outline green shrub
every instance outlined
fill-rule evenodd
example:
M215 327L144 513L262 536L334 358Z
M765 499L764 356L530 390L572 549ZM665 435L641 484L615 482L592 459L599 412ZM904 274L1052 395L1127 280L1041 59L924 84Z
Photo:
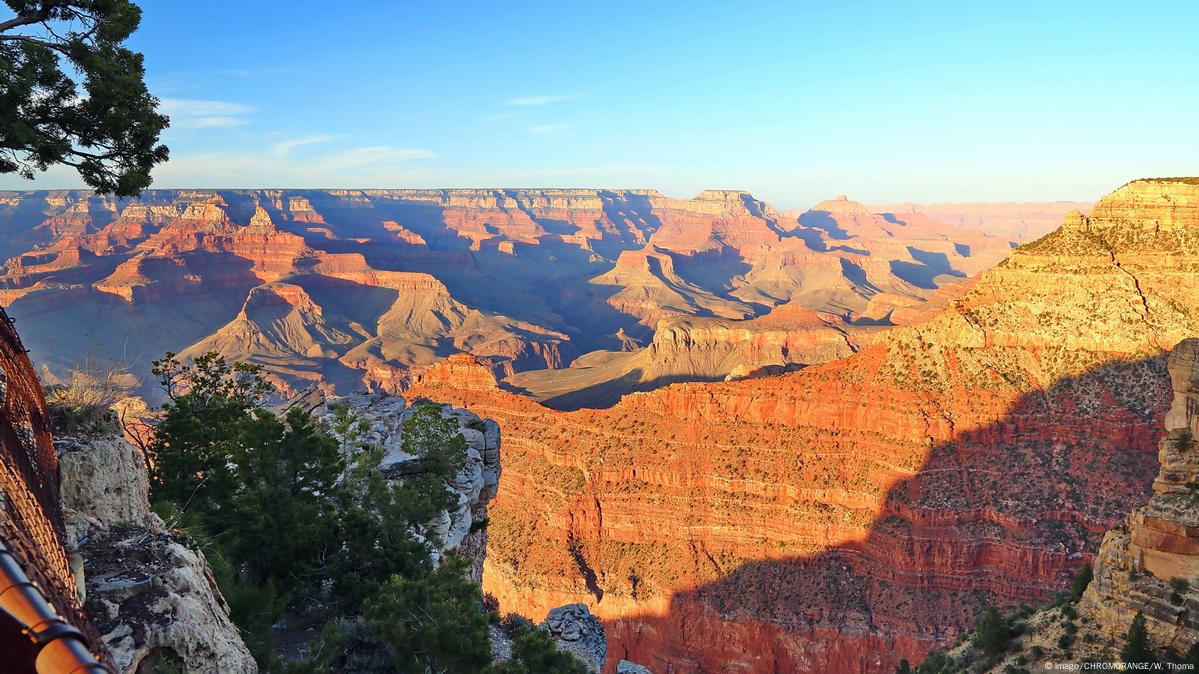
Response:
M947 674L953 670L954 666L953 660L943 651L936 651L929 654L921 664L915 670L917 674Z
M588 670L585 665L571 654L558 650L551 636L544 629L528 627L518 631L512 639L512 659L493 668L496 674L587 674Z
M1006 652L1011 636L1009 627L1005 621L993 607L989 607L978 619L973 639L974 646L987 655L994 656Z
M1124 645L1120 653L1121 661L1128 664L1152 663L1156 661L1150 648L1145 618L1142 613L1138 612L1131 624L1126 636Z
M423 401L414 407L411 417L402 424L403 450L412 455L425 458L431 465L433 471L448 476L453 476L464 468L467 457L467 445L454 419L442 416L443 405Z
M395 655L397 668L402 672L433 671L484 671L491 663L488 635L489 619L482 609L482 597L480 587L465 576L467 562L460 558L450 558L438 568L422 578L416 579L392 576L365 605L366 620L380 640L391 648Z
M1089 560L1081 566L1075 576L1071 593L1071 601L1076 603L1080 600L1083 594L1093 579L1093 567Z

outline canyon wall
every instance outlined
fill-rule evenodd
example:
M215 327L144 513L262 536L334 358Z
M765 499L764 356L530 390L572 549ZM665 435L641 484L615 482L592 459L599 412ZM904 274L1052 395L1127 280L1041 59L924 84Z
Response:
M1199 338L1182 341L1170 355L1169 368L1174 400L1165 417L1166 436L1159 442L1160 471L1153 485L1153 494L1147 503L1132 512L1126 522L1106 534L1095 561L1094 579L1080 603L1080 613L1093 618L1099 630L1112 642L1120 644L1137 612L1145 616L1153 647L1170 654L1184 655L1199 642L1199 590L1193 587L1199 579L1199 453Z
M1093 555L1104 532L1144 500L1157 469L1154 455L1169 390L1164 351L1199 327L1199 186L1189 179L1133 181L1099 201L1090 217L1072 213L1058 230L1022 247L934 317L918 324L889 330L852 356L785 375L722 383L689 383L627 396L610 409L559 413L488 385L484 374L470 375L471 387L454 383L460 372L426 373L409 389L483 413L499 422L506 439L505 475L492 510L485 585L508 608L536 615L559 603L585 602L606 621L613 656L644 663L657 672L890 671L902 656L916 662L927 650L956 640L983 606L1033 602L1067 585L1077 566Z

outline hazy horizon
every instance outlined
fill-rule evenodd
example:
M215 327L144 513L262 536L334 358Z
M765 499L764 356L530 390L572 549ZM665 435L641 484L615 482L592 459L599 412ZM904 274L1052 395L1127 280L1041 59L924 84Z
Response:
M201 186L167 187L152 185L146 192L194 191L199 192L236 192L287 191L310 192L354 190L371 191L438 191L447 192L472 190L533 192L540 191L656 191L664 197L679 200L695 199L702 191L744 192L783 211L804 211L821 202L843 197L872 208L904 204L923 205L1014 204L1094 203L1099 197L1092 199L997 200L962 201L936 200L917 201L908 199L885 202L873 202L856 199L853 194L836 193L817 198L804 205L783 208L747 189L723 187L704 188L690 194L672 193L653 187L599 186L568 186L558 187L536 186L511 186L493 185L473 187L454 186L366 187L349 185L341 187L318 186L314 187L267 186L245 187L219 187ZM66 187L48 187L36 186L25 188L0 188L0 194L25 194L33 192L69 192L94 194L93 190L84 186ZM100 195L105 197L126 200L135 198Z

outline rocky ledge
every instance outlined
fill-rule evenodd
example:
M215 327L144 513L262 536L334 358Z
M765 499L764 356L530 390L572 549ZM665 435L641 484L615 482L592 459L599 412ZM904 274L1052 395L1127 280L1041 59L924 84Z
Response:
M175 662L186 672L198 674L254 673L258 668L228 615L229 610L202 552L184 545L148 507L149 484L144 453L119 437L62 437L56 440L62 479L62 502L66 531L66 545L84 604L120 671L135 672L161 659Z

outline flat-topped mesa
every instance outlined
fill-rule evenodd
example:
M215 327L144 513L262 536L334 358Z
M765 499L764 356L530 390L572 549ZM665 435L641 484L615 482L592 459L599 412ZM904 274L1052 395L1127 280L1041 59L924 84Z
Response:
M721 215L728 216L747 215L762 216L774 213L774 209L768 203L755 199L749 192L742 190L727 190L716 189L702 191L692 199L674 202L680 208L684 210L709 215Z
M361 190L363 197L404 202L447 208L498 210L516 210L527 209L537 212L560 210L601 210L607 202L617 202L639 199L659 200L664 198L657 190L647 189L508 188L463 189Z
M217 198L207 201L194 201L187 203L179 218L180 222L192 223L217 229L231 228L233 224L229 217L222 199Z
M1199 235L1199 178L1158 178L1134 180L1101 199L1094 207L1087 221L1090 229L1100 231L1111 228L1136 227L1146 231L1160 231L1164 232L1184 230Z

